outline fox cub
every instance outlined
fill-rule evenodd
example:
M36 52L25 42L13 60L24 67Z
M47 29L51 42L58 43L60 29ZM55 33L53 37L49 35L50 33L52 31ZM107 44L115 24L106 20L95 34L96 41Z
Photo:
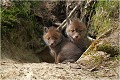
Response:
M73 43L63 36L63 35L60 31L53 27L48 28L46 27L45 26L44 31L43 38L45 42L49 47L50 49L50 53L55 59L55 63L63 63L70 62L74 62L78 60L82 53L82 51Z
M84 52L88 47L91 43L91 42L88 38L86 34L87 30L86 26L83 22L82 24L79 19L74 19L71 21L70 19L69 23L66 28L66 34L71 41L72 42L75 44Z

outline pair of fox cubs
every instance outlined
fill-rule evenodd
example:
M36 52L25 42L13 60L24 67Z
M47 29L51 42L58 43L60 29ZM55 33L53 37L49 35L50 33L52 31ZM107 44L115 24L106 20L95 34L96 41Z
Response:
M86 26L77 19L76 20L70 21L70 22L66 29L66 33L68 37L69 38L64 37L64 36L60 30L54 27L50 27L50 28L45 27L44 30L43 38L45 42L49 47L50 49L50 53L55 59L55 63L61 63L72 62L72 63L78 60L87 47L86 46L87 42L87 38L86 33L87 29Z

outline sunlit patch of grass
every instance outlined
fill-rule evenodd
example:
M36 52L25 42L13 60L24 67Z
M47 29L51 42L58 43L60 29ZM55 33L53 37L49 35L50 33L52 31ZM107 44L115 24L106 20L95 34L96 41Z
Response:
M113 26L112 26L111 22L113 21L115 17L114 18L115 14L119 13L118 12L119 6L119 1L98 1L95 8L95 15L93 15L91 22L91 27L89 29L89 34L93 36L97 36L97 37L102 33L112 27L115 27Z
M104 43L102 44L97 46L96 50L101 51L103 51L111 55L112 56L118 55L120 52L119 46L113 46L108 43Z

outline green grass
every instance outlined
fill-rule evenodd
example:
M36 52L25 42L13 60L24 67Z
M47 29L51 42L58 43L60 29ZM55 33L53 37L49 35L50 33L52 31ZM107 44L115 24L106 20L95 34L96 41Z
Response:
M112 21L114 20L115 16L118 12L119 6L119 1L98 1L96 5L95 6L95 15L92 16L91 25L91 27L89 29L89 34L93 36L97 36L97 37L105 31L112 27L115 27L113 26L112 25Z

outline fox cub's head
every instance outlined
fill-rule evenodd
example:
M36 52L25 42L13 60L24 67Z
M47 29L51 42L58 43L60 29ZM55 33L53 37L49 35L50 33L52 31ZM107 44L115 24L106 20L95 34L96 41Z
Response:
M44 29L44 33L43 38L46 44L51 47L54 47L61 42L62 38L62 33L54 27L50 27L50 28L45 27Z
M86 33L86 28L85 24L81 23L77 18L76 20L70 21L69 22L69 23L66 29L66 33L69 38L73 41L78 42L82 40Z

